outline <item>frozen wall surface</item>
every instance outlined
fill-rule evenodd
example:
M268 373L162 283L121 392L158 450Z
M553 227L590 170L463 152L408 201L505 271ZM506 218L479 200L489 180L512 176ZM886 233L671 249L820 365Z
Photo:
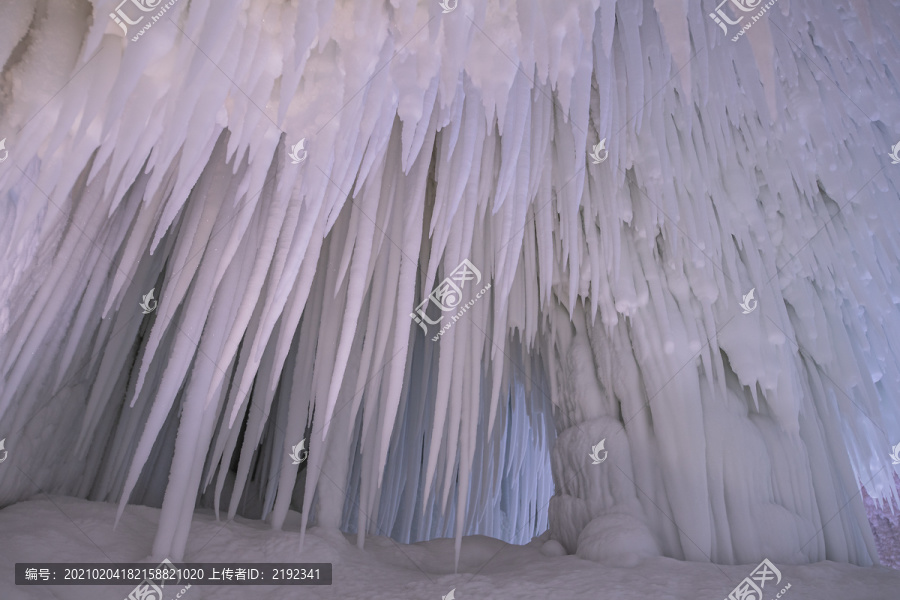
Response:
M890 447L900 441L900 207L900 168L888 155L900 136L900 4L895 0L769 0L504 1L370 0L137 2L117 8L114 1L21 0L4 5L0 29L0 133L9 156L0 164L0 429L11 457L0 472L0 504L12 503L42 489L106 501L162 503L153 553L181 559L198 493L233 515L240 501L253 503L279 529L292 503L321 525L389 534L403 541L444 534L459 537L477 530L512 539L543 526L535 516L549 499L538 456L552 462L555 494L550 502L548 549L623 565L649 555L728 563L839 561L868 565L878 559L857 480L876 498L895 500Z

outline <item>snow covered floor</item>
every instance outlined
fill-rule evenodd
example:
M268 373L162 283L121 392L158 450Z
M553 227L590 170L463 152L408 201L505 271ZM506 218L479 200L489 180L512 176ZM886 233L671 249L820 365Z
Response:
M332 562L333 586L280 587L276 586L190 587L181 600L372 599L438 600L454 588L456 600L516 599L669 600L722 600L756 565L730 566L683 562L665 558L648 559L634 568L611 568L571 556L549 558L539 553L539 539L525 546L510 546L489 537L464 537L458 575L453 573L453 540L441 539L402 547L385 537L368 536L365 551L357 550L351 540L317 528L310 528L303 557L298 554L300 514L291 511L283 532L273 532L266 523L239 518L223 527L208 510L194 514L186 562ZM133 586L15 587L13 569L14 562L75 562L144 561L140 548L149 551L159 513L158 509L129 505L117 530L113 532L115 505L53 495L17 504L0 510L0 529L4 534L0 550L0 600L122 600ZM895 600L900 597L900 572L884 568L863 568L829 561L810 565L781 565L782 584L791 583L784 600Z

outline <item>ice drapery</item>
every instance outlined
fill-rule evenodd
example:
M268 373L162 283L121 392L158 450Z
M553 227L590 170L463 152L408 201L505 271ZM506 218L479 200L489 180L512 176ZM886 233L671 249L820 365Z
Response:
M302 507L305 528L317 498L318 523L411 537L452 532L457 538L476 524L520 533L543 497L538 468L509 450L528 443L549 454L542 403L551 397L559 439L552 453L556 491L550 514L552 534L568 551L603 560L603 540L617 531L636 541L618 561L649 553L723 562L834 560L868 564L875 556L855 478L877 494L893 493L886 449L898 423L898 176L885 155L899 133L897 2L850 0L832 5L784 0L733 44L698 2L464 2L445 14L437 2L179 2L135 42L107 17L111 3L22 0L6 10L0 26L0 128L11 157L0 166L0 375L0 423L41 472L30 474L39 486L107 500L140 501L166 485L154 552L181 558L198 492L231 489L230 514L244 495L256 494L264 514L279 528L292 501L297 470L287 455L301 437L310 440ZM438 342L423 334L409 313L465 258L492 286ZM507 524L493 523L500 468L531 483L505 492ZM7 468L0 495L7 502L34 490ZM586 454L601 435L609 440L607 465L591 466ZM137 302L151 287L157 289L158 310L144 316ZM595 165L587 151L606 138L609 160ZM737 303L753 287L759 309L744 315ZM286 150L303 138L308 156L295 165Z

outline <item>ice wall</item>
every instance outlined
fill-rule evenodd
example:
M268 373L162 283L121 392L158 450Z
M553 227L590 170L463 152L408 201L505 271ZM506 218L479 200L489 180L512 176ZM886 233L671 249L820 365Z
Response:
M460 2L450 13L429 2L179 2L135 40L108 18L114 4L22 1L5 11L0 27L0 131L11 154L0 166L0 420L13 460L0 474L0 499L7 503L41 488L127 503L167 486L154 552L181 558L197 493L208 485L222 491L234 457L231 511L242 494L255 493L275 527L282 526L298 471L287 455L308 432L303 527L317 498L320 524L374 531L387 522L398 537L453 527L455 537L482 516L508 440L529 429L508 424L512 369L533 387L516 398L552 398L559 439L552 453L557 492L550 513L552 533L567 550L605 561L610 536L635 542L611 560L627 563L646 553L724 562L835 560L868 564L876 556L855 479L880 496L894 493L888 451L898 423L898 170L886 156L899 134L897 2L850 0L833 4L782 0L735 43L707 14L717 8L705 2ZM492 287L436 342L409 314L465 258ZM398 481L407 439L420 443L417 476ZM593 466L586 454L601 436L608 440L608 462ZM145 316L137 303L153 287L159 308ZM605 138L609 158L597 165L588 152ZM738 304L753 287L758 307L745 315ZM296 165L288 153L301 139L308 154ZM525 368L537 359L549 382ZM412 518L398 510L418 503ZM522 497L540 499L537 485Z

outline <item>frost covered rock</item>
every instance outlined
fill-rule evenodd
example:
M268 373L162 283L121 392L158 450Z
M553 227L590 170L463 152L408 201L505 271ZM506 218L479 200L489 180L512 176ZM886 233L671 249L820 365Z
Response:
M900 506L896 503L878 502L867 493L864 487L862 493L869 520L872 526L881 564L896 569L900 569ZM900 489L900 477L895 476L896 487Z
M554 540L558 542L565 550L567 554L573 554L577 549L578 537L583 529L591 519L586 502L580 498L562 494L556 494L551 499L549 505L549 516L550 530Z
M642 558L660 556L660 551L654 538L642 518L638 518L624 510L618 510L595 518L586 525L579 536L576 554L579 558L596 561L610 566L623 567L635 567Z
M541 545L540 550L541 554L552 557L564 556L568 554L564 546L558 540L548 540Z

